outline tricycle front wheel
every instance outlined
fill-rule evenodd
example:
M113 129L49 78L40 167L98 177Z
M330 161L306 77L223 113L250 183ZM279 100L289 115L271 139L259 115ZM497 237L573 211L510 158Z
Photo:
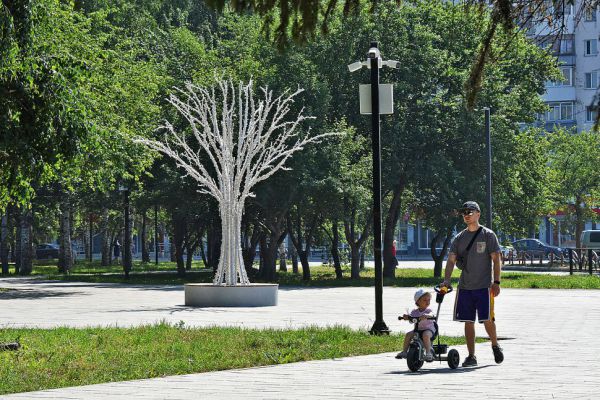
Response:
M407 363L408 367L412 372L416 372L417 371L421 368L423 364L423 360L421 358L421 352L419 346L410 346L407 357Z

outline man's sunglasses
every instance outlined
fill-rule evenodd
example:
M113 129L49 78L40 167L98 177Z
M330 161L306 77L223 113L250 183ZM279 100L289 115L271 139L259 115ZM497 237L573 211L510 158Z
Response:
M463 216L468 216L472 215L477 211L475 210L462 210L461 213Z

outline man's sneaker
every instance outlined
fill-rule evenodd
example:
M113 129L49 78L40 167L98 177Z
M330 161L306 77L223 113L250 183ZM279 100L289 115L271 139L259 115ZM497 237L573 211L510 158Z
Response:
M477 360L475 355L469 355L462 364L463 367L468 367L477 366Z
M433 353L430 351L428 351L425 356L425 361L428 362L432 362L434 359Z
M495 362L498 364L502 363L504 359L502 348L496 345L497 346L492 346Z
M403 351L399 353L394 357L397 359L402 359L407 358L407 352L405 351Z

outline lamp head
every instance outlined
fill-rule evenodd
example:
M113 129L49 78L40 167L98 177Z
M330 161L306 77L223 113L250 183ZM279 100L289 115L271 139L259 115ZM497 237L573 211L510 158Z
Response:
M358 61L348 65L348 68L350 72L354 72L362 68L363 64L361 61Z
M400 62L395 60L387 60L383 62L383 66L384 65L391 68L395 69L399 68Z
M371 47L368 52L367 55L367 57L371 59L380 57L380 53L379 49L375 47Z

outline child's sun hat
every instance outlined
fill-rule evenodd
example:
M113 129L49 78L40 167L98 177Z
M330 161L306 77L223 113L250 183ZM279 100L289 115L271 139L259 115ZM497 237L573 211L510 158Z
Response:
M415 292L414 297L415 304L421 297L422 297L427 294L429 294L430 293L423 289L419 289Z

